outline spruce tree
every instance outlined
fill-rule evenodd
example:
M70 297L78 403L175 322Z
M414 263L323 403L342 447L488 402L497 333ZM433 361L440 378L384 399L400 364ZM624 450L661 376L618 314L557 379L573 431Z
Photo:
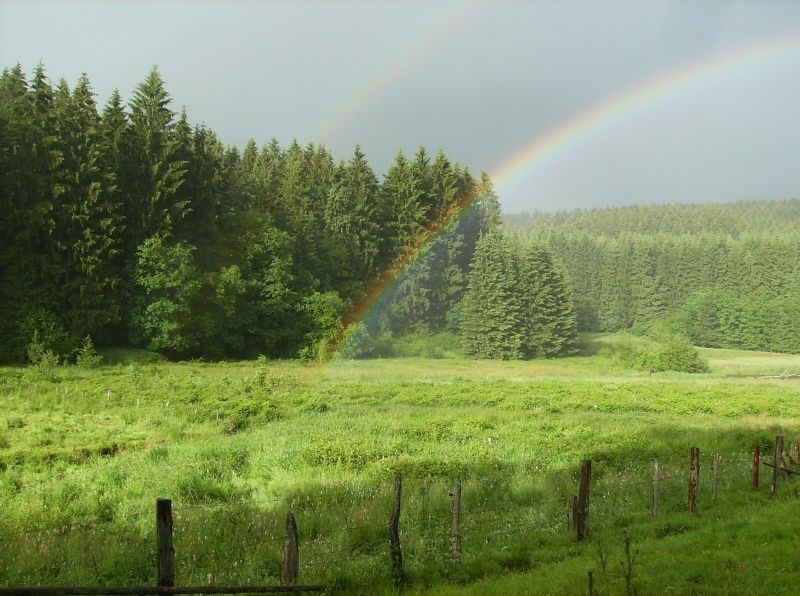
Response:
M518 280L518 264L513 249L501 233L491 232L482 236L477 244L470 273L468 289L464 299L462 314L462 332L465 350L470 354L480 358L519 359L524 356L525 331L524 312Z

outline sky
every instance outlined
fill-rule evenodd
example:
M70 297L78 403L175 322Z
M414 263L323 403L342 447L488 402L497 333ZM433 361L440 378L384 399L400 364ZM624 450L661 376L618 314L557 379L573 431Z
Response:
M632 204L798 198L800 187L800 2L766 0L745 2L571 1L308 1L0 0L0 67L21 64L28 74L41 62L51 79L72 82L86 72L102 104L116 87L126 99L156 64L178 110L185 105L191 122L211 127L224 142L242 147L248 139L324 143L338 159L347 159L359 143L380 177L399 150L412 155L421 144L468 167L475 174L485 170L493 177L504 212L548 211Z

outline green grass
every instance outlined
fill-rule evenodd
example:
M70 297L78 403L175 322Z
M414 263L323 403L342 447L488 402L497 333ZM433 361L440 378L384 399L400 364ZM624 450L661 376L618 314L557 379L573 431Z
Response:
M352 593L392 592L387 533L393 475L404 476L402 538L411 591L490 593L582 593L588 568L594 570L598 594L625 593L620 568L623 529L628 528L638 556L633 579L640 593L794 592L789 576L796 572L800 524L795 514L800 483L786 483L776 499L749 490L750 449L757 443L769 452L776 433L800 440L800 380L756 380L758 375L800 371L800 356L703 349L711 374L645 373L624 369L602 351L614 337L584 336L581 355L560 360L521 362L409 359L337 362L327 366L291 362L155 363L146 353L114 352L112 364L90 371L68 366L45 375L21 368L0 368L0 585L51 584L135 584L153 582L154 502L159 495L174 498L178 584L278 582L286 511L293 510L301 533L301 582L328 582ZM579 461L592 458L591 540L578 545L566 531L566 503L576 489ZM449 562L450 489L456 477L463 481L463 561L457 568ZM684 513L689 446L702 448L700 516ZM658 456L663 470L660 515L648 513L653 458ZM710 455L723 457L718 501L710 500ZM608 559L602 572L600 552Z

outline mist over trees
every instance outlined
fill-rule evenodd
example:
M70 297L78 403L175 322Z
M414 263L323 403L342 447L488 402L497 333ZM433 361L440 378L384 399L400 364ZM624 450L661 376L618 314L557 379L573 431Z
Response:
M695 345L790 352L800 352L800 200L782 201L745 201L727 204L644 206L569 212L550 215L538 214L528 218L516 216L507 225L544 244L563 261L573 285L580 329L590 331L671 331L685 334Z
M0 361L23 361L32 338L61 357L72 357L87 335L98 345L144 347L172 357L323 356L332 339L342 334L347 315L384 276L397 274L391 265L417 249L426 235L450 222L425 253L405 268L392 303L367 334L401 334L410 330L436 332L453 325L470 282L470 267L479 237L498 230L500 209L488 175L476 177L440 152L432 156L422 147L411 157L400 153L380 180L358 146L348 160L337 162L324 146L249 142L242 150L224 145L210 128L191 125L186 111L174 112L164 83L154 68L126 104L115 91L104 106L97 106L88 77L82 76L73 89L63 80L53 87L40 65L29 80L18 65L0 76L0 235L4 248L0 257ZM550 331L543 331L548 343L534 346L525 339L513 357L563 353ZM536 268L551 276L550 260L541 251L529 254L531 283L541 285ZM556 288L548 299L538 289L529 295L546 300L567 300L568 288ZM530 300L519 303L523 314L531 308ZM482 306L471 298L471 313ZM515 291L526 291L516 279Z

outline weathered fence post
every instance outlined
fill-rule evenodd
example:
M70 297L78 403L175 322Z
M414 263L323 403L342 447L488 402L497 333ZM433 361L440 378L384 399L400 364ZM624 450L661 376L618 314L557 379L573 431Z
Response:
M568 512L568 516L569 528L570 532L577 532L578 506L578 496L573 494L570 504L570 511Z
M460 524L461 502L461 493L462 487L460 479L456 481L452 494L451 534L452 552L452 560L454 564L458 564L461 559L461 535Z
M690 451L690 471L688 497L688 507L691 514L697 514L697 507L696 503L700 469L700 450L696 447L692 447Z
M391 556L392 557L394 581L396 586L402 585L405 581L405 577L399 533L399 521L401 505L402 481L401 476L395 476L394 481L394 497L393 510L391 515L389 527Z
M759 490L759 475L760 453L760 446L756 445L754 449L753 457L752 472L752 490L757 491Z
M172 502L170 499L158 498L156 504L156 530L158 554L157 559L158 587L174 587L174 566L175 554L173 546L173 529Z
M591 460L583 460L581 466L581 475L578 498L577 509L577 520L576 531L578 540L582 540L588 537L589 531L588 517L589 509L589 496L591 473Z
M594 590L593 571L591 570L587 570L588 580L588 596L594 596Z
M718 488L718 482L719 468L721 461L721 455L715 455L712 462L712 498L715 502L717 498Z
M281 580L284 585L294 584L297 583L299 574L299 546L298 531L295 519L292 512L288 512L286 522L286 532L281 575Z
M652 504L652 515L656 516L658 512L659 500L659 462L657 458L654 461L653 485Z
M778 479L782 472L783 436L776 436L774 460L773 477L770 491L770 495L773 496L777 494Z

